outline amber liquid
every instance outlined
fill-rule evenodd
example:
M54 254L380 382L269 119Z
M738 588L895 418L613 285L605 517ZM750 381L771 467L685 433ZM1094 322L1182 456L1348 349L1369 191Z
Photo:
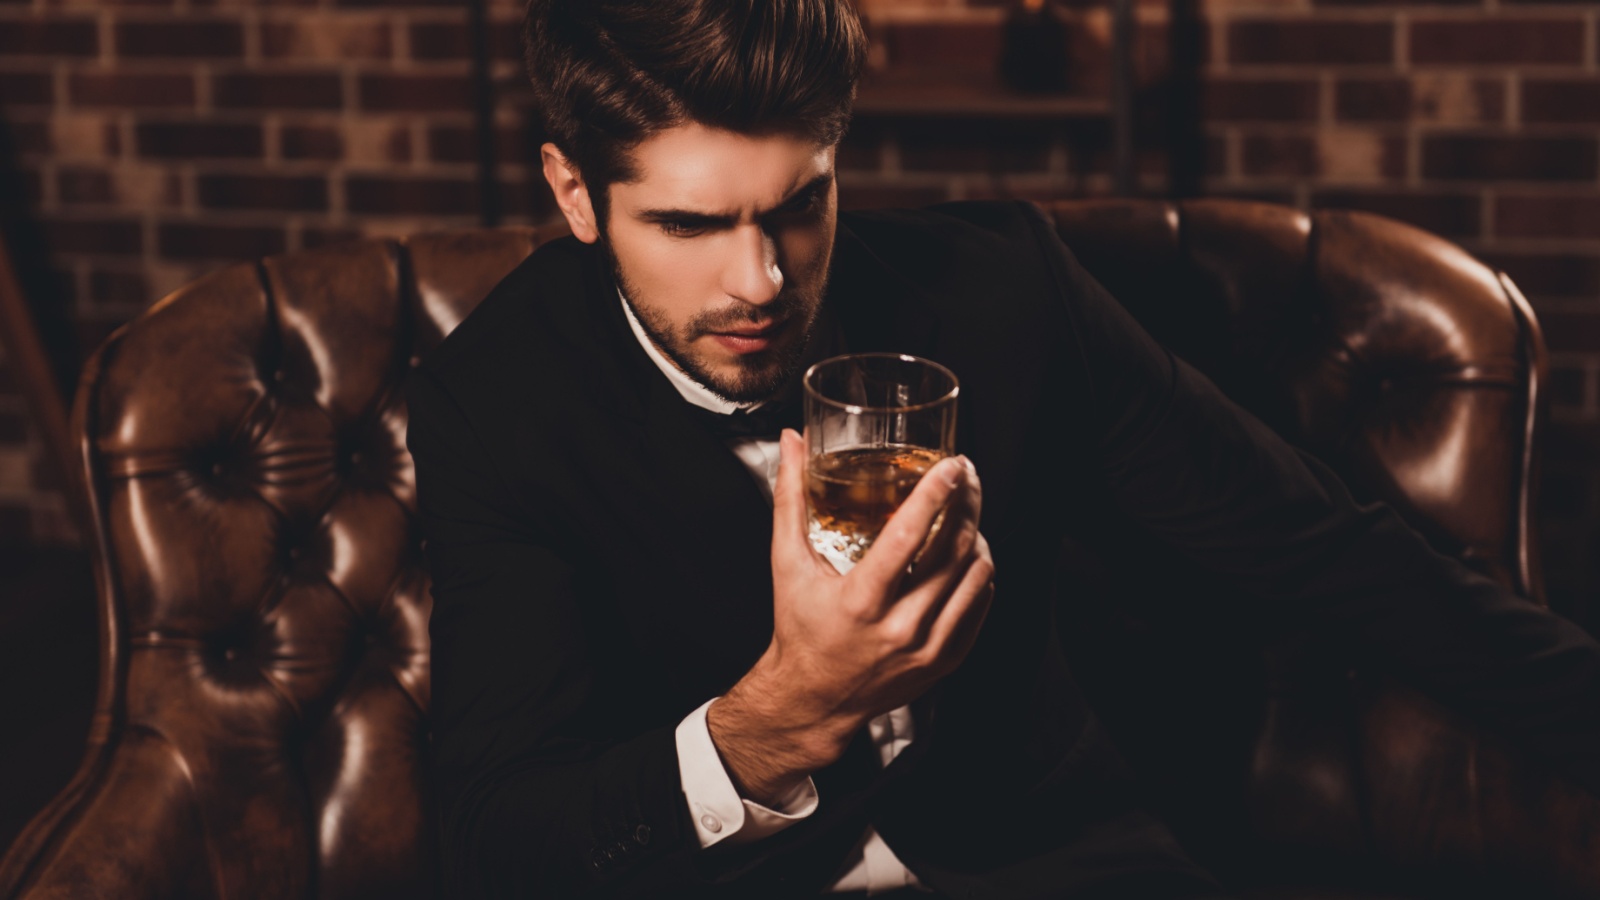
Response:
M896 509L909 495L924 473L944 456L938 451L919 447L893 446L842 450L811 457L808 466L809 536L815 550L837 565L850 565L860 560Z

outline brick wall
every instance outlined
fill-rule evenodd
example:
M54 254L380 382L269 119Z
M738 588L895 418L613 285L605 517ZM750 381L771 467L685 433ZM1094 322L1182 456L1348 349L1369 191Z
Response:
M473 224L481 203L475 178L467 14L459 0L0 0L0 187L14 197L7 226L31 271L30 291L67 316L84 351L156 297L225 262L349 237ZM1451 0L1425 6L1360 0L1139 0L1140 189L1157 195L1173 187L1295 204L1362 208L1398 217L1456 240L1517 278L1542 315L1552 353L1554 400L1542 518L1551 591L1568 604L1600 589L1600 467L1590 465L1600 439L1600 4ZM948 198L1106 193L1109 189L1108 131L1104 119L950 118L897 115L860 118L840 156L843 200L850 205L917 204ZM998 0L862 0L874 37L872 83L969 91L994 83L1007 4ZM16 388L0 367L0 541L49 543L73 537ZM549 218L550 204L539 192L516 55L517 0L490 0L501 205L510 222ZM1089 0L1071 0L1057 8L1068 27L1071 89L1088 97L1107 92L1109 13ZM1199 70L1198 91L1171 73Z

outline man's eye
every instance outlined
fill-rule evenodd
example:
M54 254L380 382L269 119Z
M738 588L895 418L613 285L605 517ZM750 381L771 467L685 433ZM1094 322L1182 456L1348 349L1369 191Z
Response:
M669 237L691 237L696 236L704 232L704 227L700 225L682 222L664 221L659 223L660 230Z
M787 215L802 215L814 211L820 204L821 197L820 193L811 193L802 198L798 198L793 205L784 210Z

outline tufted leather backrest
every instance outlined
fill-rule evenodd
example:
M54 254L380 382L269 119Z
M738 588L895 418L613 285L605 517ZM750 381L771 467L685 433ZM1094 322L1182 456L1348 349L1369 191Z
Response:
M1437 236L1389 219L1350 211L1304 212L1276 205L1216 200L1175 202L1061 201L1049 207L1062 237L1088 269L1163 343L1207 374L1229 395L1291 441L1333 465L1358 495L1392 504L1438 548L1542 604L1542 585L1531 521L1535 424L1547 361L1532 309L1510 281Z
M86 367L74 417L92 496L103 627L103 685L89 753L81 773L0 861L0 897L404 897L430 894L434 853L424 769L427 751L429 580L421 566L401 383L410 365L444 336L546 234L512 228L359 243L228 268L177 292L114 336ZM1154 330L1277 427L1341 464L1362 489L1398 502L1437 542L1533 597L1539 576L1529 532L1533 421L1543 357L1534 322L1512 286L1446 243L1387 220L1234 202L1071 202L1050 206L1062 234L1088 266ZM1277 787L1349 779L1350 759L1328 763L1314 752L1258 759L1257 781ZM1350 722L1336 715L1318 720L1324 732L1349 746ZM1317 839L1342 840L1337 821L1304 830Z
M538 231L509 229L361 243L230 267L169 296L108 341L86 370L76 415L97 530L106 675L88 761L75 782L22 836L0 872L0 895L32 882L31 897L431 897L434 841L424 771L427 753L429 579L422 565L401 384L408 370L541 240Z

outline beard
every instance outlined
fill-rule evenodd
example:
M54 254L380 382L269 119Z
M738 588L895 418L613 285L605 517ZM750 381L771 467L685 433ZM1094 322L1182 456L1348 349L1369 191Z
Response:
M770 399L798 374L817 324L818 314L826 286L826 276L810 291L783 289L775 300L759 306L737 301L732 306L696 315L678 329L630 283L608 247L602 250L623 298L656 348L692 380L726 402L748 403ZM768 349L735 357L732 372L717 372L690 350L694 341L708 334L763 321L784 323L780 342Z

